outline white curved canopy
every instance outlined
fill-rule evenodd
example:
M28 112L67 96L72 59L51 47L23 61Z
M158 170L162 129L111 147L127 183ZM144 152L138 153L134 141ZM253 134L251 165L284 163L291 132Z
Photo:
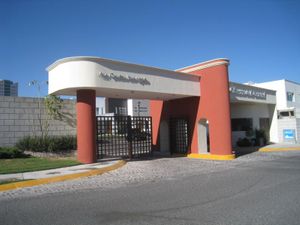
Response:
M120 98L151 99L156 99L167 100L186 97L196 96L200 96L200 77L190 74L140 65L111 60L95 57L71 57L58 60L47 68L48 73L49 89L47 93L61 95L76 95L76 91L80 89L91 89L96 90L96 95L105 97Z

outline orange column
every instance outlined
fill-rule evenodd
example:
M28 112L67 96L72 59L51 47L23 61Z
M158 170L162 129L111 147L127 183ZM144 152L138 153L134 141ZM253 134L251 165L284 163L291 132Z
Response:
M218 66L212 67L206 70L206 74L204 76L205 84L208 86L205 88L206 92L206 98L204 102L207 109L206 114L209 121L211 154L222 155L232 155L231 130L230 101L229 92L229 83L228 78L227 65L223 64Z
M78 160L82 163L92 163L96 162L96 128L95 105L95 101L96 95L95 90L77 90L77 102L76 106L77 114L77 156Z
M152 118L152 143L153 149L158 150L159 148L158 144L159 140L159 128L162 114L163 108L163 101L159 100L151 100L150 103L150 114Z
M228 71L227 64L222 64L191 72L193 74L201 75L201 96L199 112L198 119L204 118L208 119L209 123L210 143L210 153L216 155L232 155L231 132L230 100L229 97L229 88Z
M210 154L198 154L199 144L197 138L198 130L194 129L195 136L193 135L191 152L193 157L212 159L233 159L234 157L232 152L231 133L230 99L229 92L228 65L230 60L222 59L217 59L195 65L181 70L181 72L185 72L196 75L201 77L200 83L201 89L201 93L200 102L198 110L197 120L195 124L195 128L197 127L197 123L202 119L207 119L209 123L210 150Z

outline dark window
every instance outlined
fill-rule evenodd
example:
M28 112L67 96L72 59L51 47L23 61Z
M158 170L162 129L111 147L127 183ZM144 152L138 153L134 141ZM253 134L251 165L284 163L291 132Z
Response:
M117 115L127 115L127 100L125 99L119 99L109 98L108 101L108 112L111 113L115 113Z
M280 111L280 116L285 117L289 117L289 112L287 111L282 111L281 113Z
M251 118L240 118L236 119L231 119L232 132L233 131L249 131L253 130L253 123Z
M278 111L278 119L286 118L293 117L294 117L294 111L292 110L288 111Z
M294 93L292 92L287 92L287 101L293 102L294 100Z

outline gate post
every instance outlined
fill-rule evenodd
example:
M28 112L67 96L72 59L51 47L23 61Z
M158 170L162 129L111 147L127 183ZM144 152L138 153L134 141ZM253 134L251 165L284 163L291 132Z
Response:
M128 116L127 119L127 133L128 149L128 154L130 159L132 159L133 152L132 147L132 129L131 116Z
M77 156L78 160L82 163L92 163L96 162L96 124L95 105L95 101L96 95L95 90L77 90L77 101L76 105L77 115Z

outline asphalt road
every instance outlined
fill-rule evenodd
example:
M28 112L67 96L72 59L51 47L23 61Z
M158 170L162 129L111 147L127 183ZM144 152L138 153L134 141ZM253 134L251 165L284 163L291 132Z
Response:
M56 193L43 193L42 195L19 198L5 199L0 201L0 225L34 224L53 225L59 224L66 225L123 224L185 224L251 224L260 225L276 224L300 225L300 152L288 152L269 160L256 160L242 161L212 172L179 174L168 179L161 179L121 186L117 188L108 188L104 189L96 188L73 191L64 191ZM185 160L181 163L189 163L189 160ZM170 170L170 163L166 169Z

